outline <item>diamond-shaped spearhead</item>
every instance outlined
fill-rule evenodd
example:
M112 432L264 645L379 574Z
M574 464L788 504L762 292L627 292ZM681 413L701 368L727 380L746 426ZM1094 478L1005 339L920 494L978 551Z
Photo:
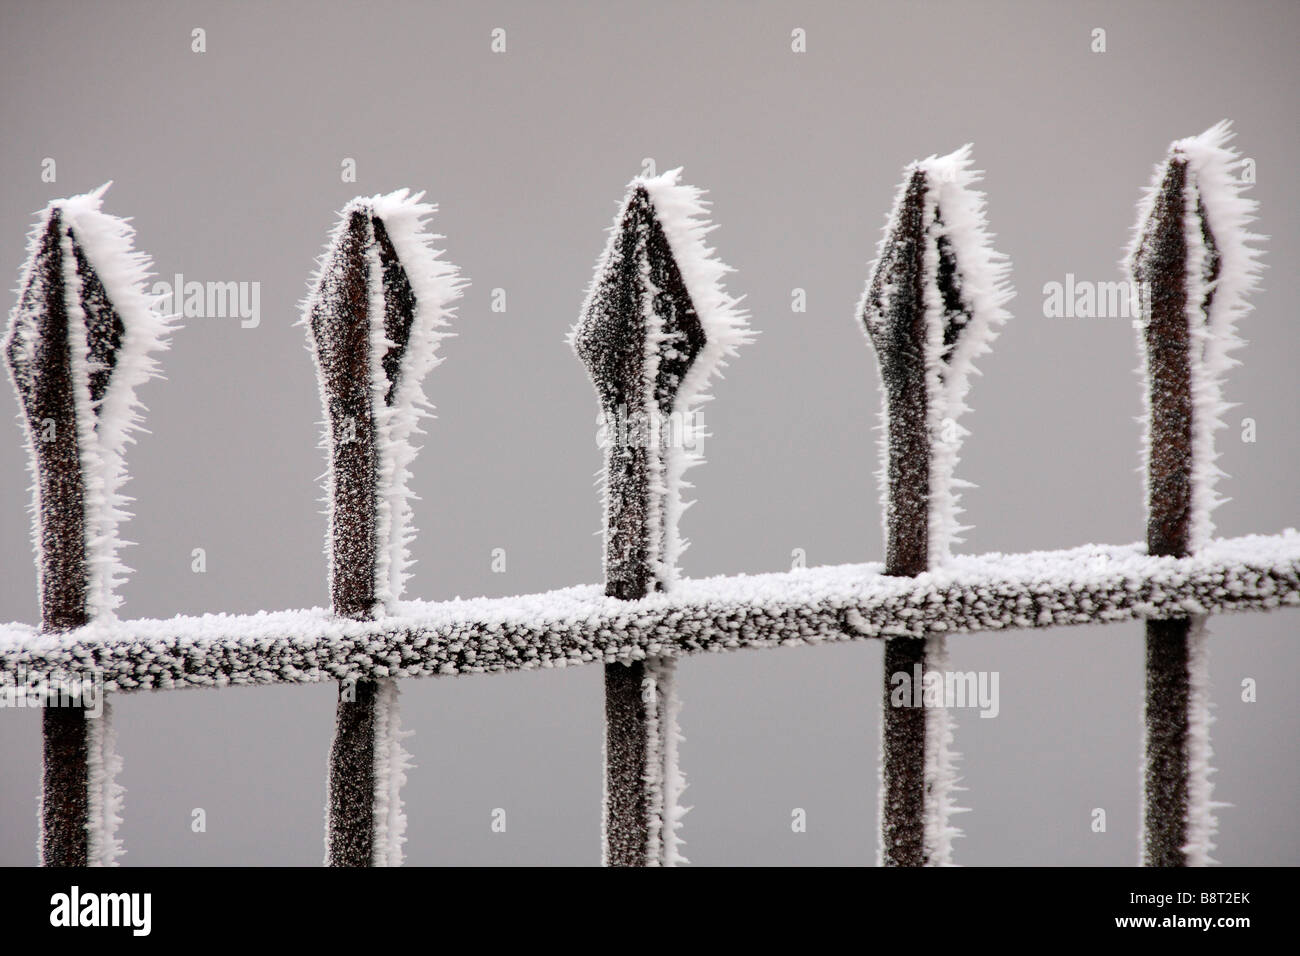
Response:
M720 287L720 277L727 269L712 259L702 240L707 228L698 216L703 210L696 190L677 184L677 170L660 177L634 180L614 225L608 245L598 265L582 314L570 337L571 345L586 367L600 399L608 444L606 464L606 582L608 595L632 600L668 586L675 572L680 473L699 456L681 445L685 433L695 434L689 407L724 356L749 339L743 316Z
M643 413L652 401L662 415L670 414L683 379L705 346L705 332L646 187L638 182L628 196L614 240L599 268L589 300L572 336L575 350L586 366L607 411L623 408Z

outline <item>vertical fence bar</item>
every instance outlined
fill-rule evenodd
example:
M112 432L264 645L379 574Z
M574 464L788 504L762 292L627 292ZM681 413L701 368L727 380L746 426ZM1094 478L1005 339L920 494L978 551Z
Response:
M324 442L329 454L330 529L327 548L332 609L339 616L365 621L383 614L400 597L408 563L409 515L408 466L417 451L411 441L426 407L420 381L437 360L434 352L461 286L454 267L439 258L423 220L436 209L402 190L387 195L355 199L344 209L304 309L328 426ZM405 822L399 793L407 765L398 715L396 681L386 678L340 682L328 780L326 863L335 867L400 864Z
M952 154L911 164L899 191L858 313L879 361L882 389L882 492L886 543L885 574L914 577L945 561L958 533L954 471L961 434L955 419L963 412L972 360L987 349L997 326L1007 317L1001 306L1012 296L1005 282L1008 265L992 250L984 221L982 196L971 187L978 179L967 147ZM881 740L880 861L885 866L945 865L951 862L953 766L950 718L945 704L921 685L947 668L946 640L940 633L928 638L893 636L885 642Z
M890 258L899 278L908 283L906 291L893 297L887 326L868 325L876 344L887 412L888 446L886 469L886 575L914 576L928 570L929 504L931 454L927 405L926 369L927 333L924 302L925 206L926 175L918 168L909 179L895 230L890 237ZM929 668L926 639L903 637L885 641L882 711L882 860L886 865L921 866L928 862L925 844L925 768L928 748L925 709L911 706L892 707L893 674L924 674ZM885 271L877 272L874 294L879 297Z
M697 189L677 184L677 171L633 181L616 220L570 343L587 368L601 402L606 455L604 474L606 595L632 601L671 588L682 543L678 534L683 471L702 460L698 448L703 435L694 406L710 377L738 345L749 340L744 316L721 288L722 267L702 241L708 229ZM682 779L676 759L675 659L651 651L645 659L605 664L605 737L604 863L613 866L672 865L681 861L676 833Z
M1145 323L1150 427L1147 469L1148 553L1181 557L1190 554L1190 524L1192 508L1192 403L1190 336L1187 314L1188 294L1185 271L1187 253L1183 210L1187 171L1185 160L1172 162L1155 201L1152 220L1135 273L1136 280L1148 283L1150 307ZM1148 866L1184 866L1188 801L1187 749L1191 679L1188 663L1190 618L1146 622L1146 757L1144 809L1145 857Z
M57 207L50 210L33 259L6 351L27 419L36 476L41 630L55 634L85 625L89 620L84 501L86 497L76 417L78 407L74 379L62 212ZM43 773L41 797L41 862L48 866L85 866L88 862L89 802L87 721L82 708L46 707L43 712ZM20 316L30 317L29 331L19 326Z
M659 424L671 413L681 378L702 347L703 330L683 284L645 187L632 192L618 231L616 255L607 261L597 280L605 285L589 306L577 336L577 350L587 364L599 392L607 425L605 551L606 595L634 601L666 588L668 582L658 565L664 560L667 487ZM662 864L663 729L658 724L659 701L671 692L671 673L653 658L605 665L605 863L612 866L641 866ZM655 391L645 384L656 380L660 362L680 344L682 368ZM664 294L657 296L647 281L652 270L664 281ZM647 311L664 326L660 342L646 317Z
M321 272L321 289L309 319L329 426L331 487L329 553L331 605L335 614L356 619L372 618L376 605L378 465L371 382L371 295L367 253L371 240L370 212L363 203L348 210ZM332 866L370 866L374 851L374 685L373 681L340 682L334 737L331 744L327 820L327 863Z
M1220 424L1222 375L1232 363L1226 354L1241 342L1235 337L1234 319L1246 311L1245 295L1253 286L1259 269L1245 229L1255 205L1239 195L1242 185L1233 171L1238 155L1225 146L1232 135L1224 122L1198 136L1173 143L1144 204L1129 259L1138 313L1146 383L1146 448L1147 542L1149 554L1185 557L1207 543L1212 527L1210 515L1216 505L1213 433ZM1167 867L1209 863L1215 824L1210 793L1209 699L1205 617L1195 615L1145 623L1145 750L1142 853L1144 865Z
M42 632L60 634L85 625L121 602L114 592L126 569L118 563L118 524L127 516L120 488L126 477L123 452L139 417L134 389L156 371L149 353L162 347L170 325L144 290L149 259L133 251L130 225L99 210L106 185L89 194L51 202L30 237L28 257L5 345L5 356L24 416L34 480L34 505ZM40 860L46 866L112 865L121 848L115 834L121 795L107 701L87 699L102 692L93 673L66 673L51 677L44 696Z

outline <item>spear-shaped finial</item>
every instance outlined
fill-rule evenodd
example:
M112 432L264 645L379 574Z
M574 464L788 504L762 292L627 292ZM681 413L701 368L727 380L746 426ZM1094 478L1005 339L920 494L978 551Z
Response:
M1239 155L1227 145L1233 136L1226 120L1197 136L1173 142L1142 202L1127 261L1141 303L1140 347L1144 360L1146 415L1147 548L1152 555L1187 556L1208 542L1212 529L1211 513L1221 502L1213 488L1219 475L1213 438L1223 412L1222 385L1226 370L1237 363L1228 354L1243 343L1235 334L1235 321L1250 309L1245 298L1258 282L1260 252L1249 243L1260 238L1247 231L1257 204L1242 195ZM1205 618L1194 617L1146 622L1146 745L1142 861L1151 866L1201 865L1210 862L1215 826L1211 796L1209 682Z
M330 532L327 541L333 610L341 616L366 620L382 614L400 597L409 563L409 466L417 450L411 441L428 409L421 385L424 376L438 361L435 352L462 286L455 267L438 257L423 221L435 208L405 191L351 201L343 211L303 309L327 418L324 444L329 455ZM327 817L327 863L342 866L393 865L401 863L405 824L399 792L409 760L400 744L396 681L341 683L330 771L330 800Z
M121 601L115 590L127 571L117 556L123 543L118 533L129 499L120 492L127 477L123 453L140 418L135 389L158 371L150 353L164 348L170 325L145 289L151 262L131 248L134 231L128 223L100 211L107 184L90 193L50 203L29 236L29 253L20 282L20 300L11 315L4 353L24 416L34 482L33 532L40 583L42 630L61 633L112 614ZM121 851L115 832L123 790L114 780L120 761L114 752L107 710L95 717L78 707L48 708L43 713L44 743L41 858L44 865L109 865ZM91 680L88 674L68 678Z
M881 456L887 575L914 576L935 567L947 558L960 530L954 470L963 430L958 425L975 358L986 351L1006 313L1003 307L1011 296L1006 259L992 250L969 145L947 156L929 158L907 166L858 314L879 360L883 396ZM886 641L882 742L881 861L886 865L941 865L951 862L951 839L960 832L950 824L955 755L950 752L951 725L941 700L916 707L912 694L900 694L896 675L905 675L907 687L922 674L946 668L946 640L940 635L929 639L893 638Z
M751 340L744 313L721 286L727 270L703 242L709 228L699 190L678 184L680 170L632 180L569 342L589 371L603 408L606 595L632 601L670 588L677 575L677 559L684 546L678 531L685 471L702 460L699 449L704 433L697 416L707 383L739 345ZM605 862L609 865L671 865L679 861L678 800L683 785L676 758L677 731L673 657L651 655L646 660L606 665Z

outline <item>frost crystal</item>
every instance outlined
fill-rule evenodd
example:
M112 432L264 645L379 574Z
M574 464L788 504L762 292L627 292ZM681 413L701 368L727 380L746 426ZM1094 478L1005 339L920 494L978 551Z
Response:
M403 859L403 846L405 842L406 818L400 794L406 779L406 773L412 766L410 756L401 744L413 732L401 730L398 702L399 690L396 680L382 680L379 685L375 703L374 744L375 785L373 866L400 866Z
M112 724L110 705L105 701L100 716L86 721L87 743L88 835L88 863L92 866L115 866L123 852L121 840L115 835L121 820L124 788L118 781L122 760L116 749L116 734Z

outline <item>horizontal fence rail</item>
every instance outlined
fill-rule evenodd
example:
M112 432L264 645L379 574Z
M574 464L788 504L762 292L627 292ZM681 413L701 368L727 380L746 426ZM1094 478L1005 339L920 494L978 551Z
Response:
M987 632L1300 606L1300 532L1290 530L1278 535L1219 539L1189 558L1149 557L1141 546L1100 546L1012 555L955 556L945 568L912 578L884 576L880 563L801 569L789 572L680 581L673 591L630 602L604 596L601 586L583 586L512 598L402 603L397 614L374 622L339 619L323 609L97 623L55 638L15 623L0 628L0 681L69 673L98 673L107 690L119 691L475 674L637 659L667 651L691 652L962 632Z

